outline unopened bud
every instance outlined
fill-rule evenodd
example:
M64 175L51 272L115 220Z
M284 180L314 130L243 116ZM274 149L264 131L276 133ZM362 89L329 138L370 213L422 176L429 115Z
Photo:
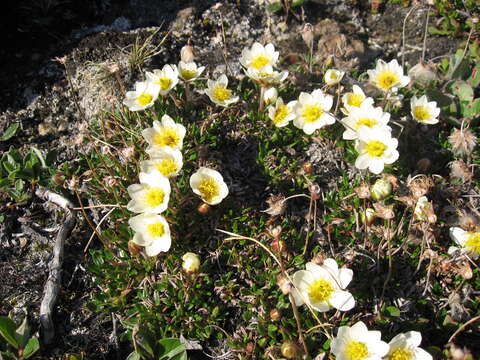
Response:
M64 182L65 178L63 173L55 173L52 177L52 181L58 185L62 185Z
M281 346L281 355L288 359L293 359L297 358L300 352L300 350L298 346L292 341L290 340L286 340Z
M310 48L313 46L314 35L313 28L312 24L308 23L306 23L303 28L301 32L301 35L303 40L309 49Z
M128 243L128 249L129 253L133 256L136 256L141 252L142 248L142 247L138 245L132 240L131 239Z
M302 166L303 170L305 173L306 174L312 174L313 172L313 164L310 162L304 162Z
M180 52L180 55L181 61L188 63L188 62L192 62L194 61L193 46L189 45L184 45L186 46L183 46Z
M197 211L201 214L204 215L208 214L211 210L211 206L210 205L206 203L202 203L197 207Z
M275 103L277 100L278 96L278 92L276 88L273 87L267 88L264 93L264 101L266 105L270 105Z
M282 252L286 250L286 246L285 241L282 240L277 237L272 241L271 246L274 250L278 252Z
M198 255L194 253L190 252L186 252L182 257L183 262L182 265L183 270L188 274L192 274L198 272L198 271L200 267L200 259Z
M373 185L370 190L372 199L376 200L377 201L385 199L385 198L391 194L392 190L392 184L388 181L384 179L378 179Z
M375 210L371 208L367 208L364 212L361 213L361 222L367 225L371 225L375 219L376 216L375 211Z
M270 312L270 317L272 321L279 321L281 318L281 314L279 310L277 309L272 309Z
M312 200L319 200L320 198L321 189L319 185L315 183L314 183L309 186L310 195Z
M288 295L290 293L292 286L292 285L285 276L281 275L278 275L277 278L277 284L284 295Z

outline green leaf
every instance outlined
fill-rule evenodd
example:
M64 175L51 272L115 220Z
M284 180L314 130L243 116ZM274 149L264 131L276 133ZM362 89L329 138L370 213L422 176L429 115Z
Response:
M291 7L296 7L300 6L304 4L305 0L294 0L291 5Z
M134 351L135 352L130 353L128 357L127 356L126 360L141 360L141 358L139 354L138 353Z
M386 306L386 311L390 316L395 317L399 317L400 315L400 310L396 307L392 306L388 306L387 308Z
M461 109L463 117L467 117L472 118L480 114L480 99L476 99L472 102L461 102Z
M27 322L27 317L25 317L21 325L16 329L15 336L20 348L25 348L25 347L29 340L30 336L30 328ZM20 181L22 180L17 180ZM22 187L23 189L23 184Z
M443 107L448 106L452 103L452 99L448 96L444 94L440 91L436 89L432 89L428 91L427 92L427 98L437 102L437 105L442 108Z
M272 13L275 13L281 11L283 7L281 3L279 2L275 2L277 3L270 4L267 8L268 11Z
M451 86L451 89L454 94L461 100L459 101L473 101L474 95L473 88L466 82L461 80L457 80L459 81L455 81Z
M36 337L32 337L28 342L25 347L24 350L24 358L27 359L33 355L33 354L39 350L40 346L38 339Z
M19 349L19 345L15 337L16 324L10 318L6 317L0 317L0 335L12 346L16 349Z
M475 88L479 86L480 84L480 62L477 62L472 70L472 72L470 76L467 80L467 83L473 88Z
M159 359L168 359L181 360L186 359L186 350L185 345L180 342L180 340L173 338L166 338L158 341L159 347L160 345Z
M12 123L3 134L1 138L0 137L0 141L7 141L13 137L14 136L15 136L20 126L20 123Z

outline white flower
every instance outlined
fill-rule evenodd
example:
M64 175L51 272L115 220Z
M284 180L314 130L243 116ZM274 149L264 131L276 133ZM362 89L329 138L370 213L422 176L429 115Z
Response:
M373 174L378 174L382 172L384 168L384 164L390 164L398 160L399 154L396 149L398 145L398 140L391 137L391 134L389 130L384 128L375 128L361 127L358 131L358 139L355 145L355 148L359 154L355 162L355 166L359 169L364 169L368 168Z
M158 170L162 175L168 178L172 177L177 176L181 169L183 164L182 154L180 150L171 148L167 146L164 147L151 149L148 153L150 156L150 160L145 160L140 163L140 168L142 172L149 172L154 169Z
M135 91L129 91L126 93L126 97L123 101L123 104L127 106L131 111L136 111L143 110L152 106L158 97L160 89L159 86L147 81L148 82L136 82L135 87Z
M427 200L429 199L425 196L422 196L418 199L414 209L414 218L419 221L428 222L434 213L432 203Z
M306 270L302 270L298 271L293 275L292 280L294 287L291 293L295 300L295 305L300 306L305 303L309 304L312 308L324 313L332 308L332 307L342 311L347 311L353 308L356 302L350 292L344 290L352 280L353 274L352 270L343 268L339 269L335 259L326 259L321 266L311 262L306 263Z
M276 101L278 97L278 92L276 88L275 87L271 87L267 89L266 89L264 93L264 101L266 105L274 104Z
M161 70L157 69L152 72L146 72L146 76L147 80L159 86L160 88L160 94L163 96L167 94L177 85L178 81L178 72L175 66L170 65L166 64Z
M183 141L186 131L185 127L179 123L175 123L171 117L165 114L162 118L161 122L154 120L152 128L147 128L142 131L142 135L149 145L146 152L151 152L163 147L170 147L174 149L181 149L183 145Z
M354 91L344 94L342 97L342 101L344 108L342 108L342 112L347 116L351 110L355 108L358 108L365 104L373 105L374 101L373 99L369 97L367 98L364 93L362 89L357 85L353 85L352 90Z
M178 76L185 81L192 81L196 79L201 75L205 68L204 66L198 67L197 66L195 62L186 62L180 61L178 65Z
M297 102L298 101L291 101L285 105L282 98L279 97L276 102L274 107L273 105L268 107L268 115L271 120L276 127L282 127L287 126L289 122L295 118L294 108Z
M345 73L346 72L334 69L328 69L324 75L324 79L325 83L329 86L332 86L338 84L342 79Z
M419 347L422 339L420 332L412 331L407 332L399 334L394 337L389 343L389 350L385 358L389 360L433 360L432 356L427 352Z
M215 205L221 202L228 194L228 187L224 181L222 176L218 171L204 167L202 167L190 177L190 185L194 193L200 196L202 200L206 203L210 205Z
M419 98L413 96L411 100L411 114L414 119L415 120L423 124L427 124L431 125L436 124L440 121L436 118L440 115L440 110L437 106L436 101L428 102L428 98L424 95Z
M246 75L252 79L257 81L263 84L271 85L272 84L277 84L282 82L286 79L288 75L288 71L284 71L280 72L275 70L270 66L266 66L260 70L253 68L248 68L246 71Z
M461 248L461 252L467 254L474 259L477 259L480 255L480 231L472 232L468 232L458 227L451 227L449 231L451 239L457 243ZM451 253L450 248L448 253Z
M389 91L396 92L398 88L407 86L411 79L407 76L403 75L403 69L398 63L396 58L388 63L382 60L378 60L375 69L367 71L369 77L369 81L375 85L376 87L385 92Z
M296 116L293 122L296 127L303 130L307 134L311 134L316 130L326 125L333 124L335 121L334 117L327 112L331 109L333 102L333 98L329 95L325 95L321 90L317 89L312 92L311 94L303 92L300 94L299 99L294 109Z
M391 129L387 125L391 115L387 112L383 112L382 108L378 107L374 108L370 103L365 103L358 107L352 107L347 117L343 118L342 122L346 129L343 135L343 139L350 140L355 140L358 136L357 132L361 127L378 128Z
M380 360L388 353L389 347L387 343L381 341L381 331L369 331L365 324L360 321L350 327L348 326L341 326L338 330L337 336L332 341L330 345L331 351L335 356L337 360Z
M182 266L183 270L187 273L195 273L199 270L200 266L200 258L197 254L190 252L186 252L182 257L183 263L182 261Z
M169 180L162 175L155 169L147 173L140 172L139 177L140 183L128 186L127 190L132 200L127 205L127 209L133 212L142 213L159 214L166 210L168 205L171 190Z
M223 74L214 81L209 79L207 82L207 88L205 92L209 97L211 101L220 106L226 107L227 106L238 101L240 97L236 96L233 96L232 91L227 89L228 81L227 75Z
M171 239L169 225L162 215L144 213L130 218L128 222L130 226L135 232L135 234L132 240L135 244L145 247L145 251L148 256L155 256L162 252L167 252L171 246Z
M245 48L243 49L239 62L246 68L252 68L258 71L268 66L275 66L278 60L279 56L279 52L275 50L274 45L270 43L264 46L256 41L252 46L251 49Z

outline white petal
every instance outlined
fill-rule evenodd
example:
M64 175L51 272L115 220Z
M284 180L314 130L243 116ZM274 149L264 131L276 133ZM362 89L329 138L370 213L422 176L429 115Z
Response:
M433 356L423 349L419 348L418 348L414 350L415 356L415 360L433 360Z
M339 276L340 286L343 290L344 289L348 286L351 281L353 277L353 271L350 269L344 268L340 268L339 271Z
M336 291L331 297L329 300L330 304L335 308L341 311L347 311L351 309L355 306L355 301L351 293L341 290L340 291Z

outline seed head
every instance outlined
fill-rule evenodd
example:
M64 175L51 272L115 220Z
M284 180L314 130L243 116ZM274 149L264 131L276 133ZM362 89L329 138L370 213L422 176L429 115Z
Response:
M469 129L455 129L449 137L448 140L452 147L452 151L456 154L461 155L467 155L471 153L476 146L477 138Z

